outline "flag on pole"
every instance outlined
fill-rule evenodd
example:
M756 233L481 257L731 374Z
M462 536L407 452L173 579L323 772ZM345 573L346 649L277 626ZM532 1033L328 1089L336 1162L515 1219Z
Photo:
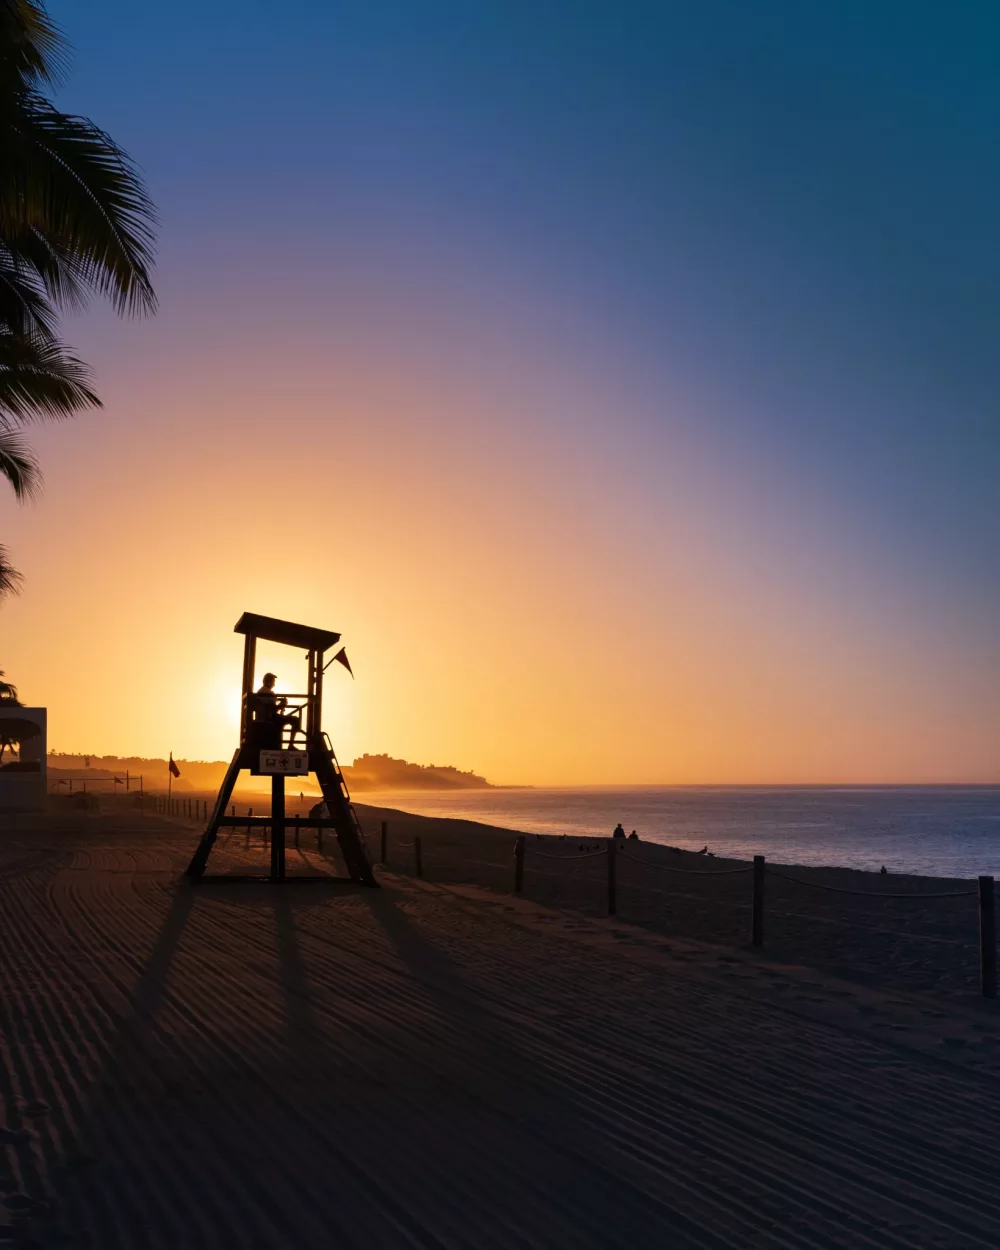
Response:
M343 646L335 655L333 659L341 663L353 677L353 672L346 653L346 650Z
M171 751L169 759L168 770L173 777L180 778L180 771L178 765L174 760Z

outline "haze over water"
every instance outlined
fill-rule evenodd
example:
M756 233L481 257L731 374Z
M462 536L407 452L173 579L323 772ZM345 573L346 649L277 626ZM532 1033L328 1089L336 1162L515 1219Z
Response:
M891 872L945 877L1000 876L1000 787L654 787L484 790L480 791L363 793L359 800L435 816L464 818L527 832L555 835L609 835L619 820L628 832L635 828L642 839L697 850L706 845L716 854L745 859L760 853L777 862L821 866L837 866L876 871L883 865Z

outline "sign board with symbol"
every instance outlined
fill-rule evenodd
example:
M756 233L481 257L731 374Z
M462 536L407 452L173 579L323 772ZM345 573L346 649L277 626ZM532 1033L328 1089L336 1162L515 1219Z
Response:
M298 776L309 774L309 760L308 751L284 750L262 750L260 754L260 774L271 775L277 774Z

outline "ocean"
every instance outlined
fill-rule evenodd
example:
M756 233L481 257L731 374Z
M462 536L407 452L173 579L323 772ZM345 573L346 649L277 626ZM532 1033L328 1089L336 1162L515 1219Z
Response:
M1000 786L807 787L648 787L366 792L354 796L360 801L432 816L464 818L527 832L560 835L609 835L620 820L628 834L634 828L642 839L697 850L707 845L715 854L741 858L763 853L769 860L790 864L845 867L944 877L1000 876Z

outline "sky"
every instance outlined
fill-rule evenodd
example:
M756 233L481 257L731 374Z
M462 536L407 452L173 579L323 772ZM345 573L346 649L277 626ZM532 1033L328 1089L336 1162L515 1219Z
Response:
M43 498L25 508L0 495L0 532L27 584L0 608L0 663L28 703L49 706L50 749L228 759L235 746L241 644L231 627L245 609L341 630L357 679L337 667L326 701L326 725L343 760L367 750L475 770L502 784L1000 782L1000 249L1000 80L994 72L1000 13L994 4L839 0L505 3L179 0L170 5L58 0L49 7L76 49L59 105L97 120L141 165L160 214L156 318L125 322L98 305L64 320L64 335L95 370L104 410L32 432L46 476ZM261 650L285 690L301 689L301 656Z

